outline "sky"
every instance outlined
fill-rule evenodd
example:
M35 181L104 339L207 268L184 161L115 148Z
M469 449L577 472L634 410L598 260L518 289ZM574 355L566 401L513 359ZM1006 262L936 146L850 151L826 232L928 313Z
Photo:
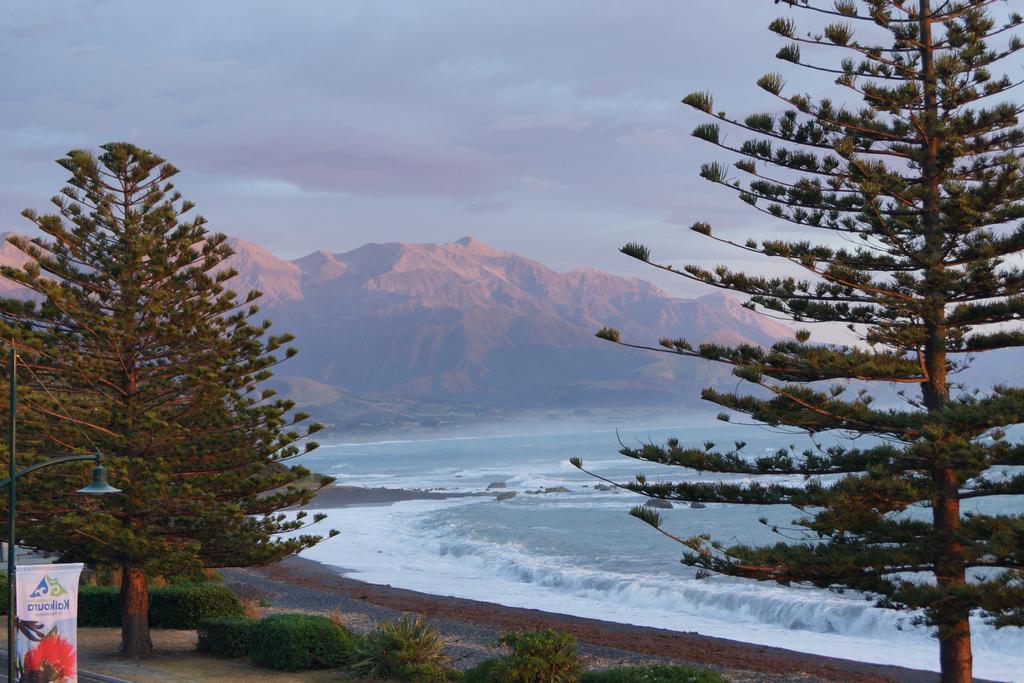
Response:
M209 221L211 229L261 244L283 258L296 258L315 250L346 251L368 242L450 242L466 234L564 270L584 266L646 277L679 294L704 291L616 253L625 241L644 241L660 262L728 263L741 268L774 267L764 261L750 262L686 229L693 221L708 220L720 231L737 238L773 236L782 229L739 202L731 193L697 178L700 163L729 156L688 135L702 115L678 103L690 91L710 89L722 105L737 114L778 108L776 102L753 84L766 71L783 70L808 92L828 87L829 80L772 59L782 42L765 28L783 9L767 0L519 0L346 0L173 2L6 0L0 35L0 60L5 64L0 110L0 229L28 231L23 208L44 209L67 175L54 161L69 150L121 139L153 150L182 170L175 184Z

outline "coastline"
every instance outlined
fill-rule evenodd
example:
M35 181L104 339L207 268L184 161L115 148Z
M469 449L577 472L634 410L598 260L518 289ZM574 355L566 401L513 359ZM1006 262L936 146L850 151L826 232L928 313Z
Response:
M827 657L684 632L622 624L447 596L434 595L383 585L370 584L343 576L341 569L297 556L270 567L250 571L280 585L312 590L362 602L381 608L420 615L432 621L462 624L470 629L483 627L495 632L523 629L559 629L573 634L582 643L620 651L711 667L726 673L740 674L734 680L784 681L789 680L822 681L930 683L939 681L939 675L934 672ZM761 678L742 674L764 674Z
M582 644L635 655L662 658L711 667L729 674L737 681L902 681L916 683L939 681L936 672L835 658L686 632L624 624L523 608L516 608L475 600L430 594L384 585L371 584L344 576L344 569L297 556L267 568L248 570L249 575L280 586L308 590L389 610L418 614L432 621L460 625L470 630L483 628L495 633L511 630L556 628L574 634ZM337 508L372 505L387 505L399 501L495 494L491 492L470 494L454 492L335 486L321 492L308 508Z

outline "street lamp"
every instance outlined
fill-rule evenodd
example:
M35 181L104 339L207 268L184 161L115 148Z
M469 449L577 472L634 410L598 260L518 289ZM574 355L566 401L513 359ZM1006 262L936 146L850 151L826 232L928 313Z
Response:
M108 484L106 476L106 471L101 462L101 454L59 456L30 466L20 471L16 470L16 440L17 358L16 348L11 341L10 361L9 414L8 451L8 479L0 483L0 488L6 486L8 493L8 568L7 641L7 680L12 683L16 680L16 562L15 543L16 481L21 477L36 470L53 465L76 461L92 460L97 463L92 472L92 483L77 491L84 494L99 495L121 492Z

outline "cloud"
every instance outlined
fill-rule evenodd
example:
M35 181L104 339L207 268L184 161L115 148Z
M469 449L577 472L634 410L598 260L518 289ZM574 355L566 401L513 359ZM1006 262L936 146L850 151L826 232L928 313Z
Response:
M626 148L651 148L661 151L677 152L687 147L691 143L692 137L680 131L664 129L651 129L639 128L615 138L617 144Z
M481 214L492 213L507 211L512 205L510 201L493 198L485 198L466 203L461 206L462 210L469 213L477 213Z
M243 180L235 180L226 184L226 189L243 195L256 196L287 196L296 197L304 194L303 189L291 182L275 178L255 178Z
M539 129L562 128L568 130L581 130L590 126L590 122L581 120L573 116L546 114L533 114L531 115L509 116L500 118L490 125L491 130L526 130Z
M548 178L532 175L525 175L519 178L519 182L529 190L535 192L543 192L554 189L558 189L566 187L562 183Z
M710 191L695 175L702 157L685 135L701 117L677 102L688 91L714 86L716 96L729 111L758 110L763 94L752 84L778 46L764 27L780 8L747 0L715 0L695 14L688 3L639 0L634 3L595 3L591 0L513 3L490 0L303 1L243 0L168 3L70 0L63 4L19 2L6 14L0 57L7 68L0 98L0 176L10 180L0 194L0 226L19 226L22 207L44 205L67 174L51 162L69 149L128 138L159 153L183 170L176 183L222 229L299 252L327 248L338 251L381 240L443 241L466 233L543 259L557 253L562 265L619 266L615 248L626 239L643 238L637 228L658 230L662 216L713 220L736 212L734 197Z
M669 216L662 219L662 222L666 224L685 227L688 230L694 223L695 221L676 216Z
M326 123L316 127L317 134L305 134L296 131L268 138L242 133L224 141L214 150L204 146L190 146L184 151L187 158L207 171L233 177L250 177L257 182L268 169L265 160L274 160L269 166L277 180L308 192L335 192L371 196L426 196L467 197L489 193L498 188L512 171L512 158L448 141L410 133L376 131Z

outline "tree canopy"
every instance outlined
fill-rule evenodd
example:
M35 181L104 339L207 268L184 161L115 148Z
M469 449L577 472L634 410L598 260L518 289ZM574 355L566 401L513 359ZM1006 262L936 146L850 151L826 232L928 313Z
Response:
M980 615L1000 627L1024 627L1024 518L1019 497L1000 515L962 509L961 501L1024 495L1024 445L1007 436L1007 428L1024 422L1024 389L1000 385L984 393L957 386L949 377L966 366L974 354L1024 346L1024 273L1018 256L1024 248L1021 106L1006 98L1019 81L997 71L1024 47L1016 32L1024 18L992 0L787 0L768 29L786 41L775 57L835 79L836 99L787 92L784 75L770 72L756 82L776 103L770 111L737 117L719 109L710 92L694 92L682 101L708 117L692 135L735 156L732 165L717 160L700 166L703 179L734 192L769 225L790 223L760 239L736 239L698 221L692 231L749 255L787 261L791 275L769 277L731 268L653 262L648 246L630 242L622 253L693 281L741 294L751 308L809 326L771 347L692 345L685 339L663 339L658 346L623 340L619 331L605 327L598 336L616 343L724 363L755 390L747 393L704 390L703 399L768 425L794 427L811 434L869 437L858 445L824 445L799 453L786 448L755 458L736 448L690 447L673 440L622 449L625 456L702 471L750 476L752 483L648 482L642 475L626 486L654 498L761 505L786 503L799 509L804 538L766 547L728 546L707 535L686 539L684 561L706 572L867 592L883 607L911 610L938 634L943 681L970 681L972 672L970 615ZM844 324L852 338L846 346L811 342L811 325ZM904 405L880 407L865 386L895 384ZM661 529L662 517L640 506L631 514ZM803 475L804 485L779 483L777 475ZM835 61L807 59L811 51L843 56ZM726 137L726 128L746 134L741 142ZM813 22L798 29L797 17Z
M202 216L185 217L193 208L170 183L178 170L153 153L127 143L104 144L99 155L76 149L58 162L72 175L53 202L56 214L24 213L43 236L9 240L31 259L22 269L4 267L1 274L30 291L30 299L0 301L0 333L19 350L19 461L26 465L51 453L100 452L121 494L83 501L73 493L87 473L71 467L29 478L22 487L18 542L59 552L68 558L122 567L123 647L127 654L147 654L151 649L147 623L146 576L195 572L204 567L261 565L301 551L322 539L301 531L312 520L278 511L308 501L329 477L298 485L310 472L283 463L317 445L304 439L321 428L264 385L277 364L296 353L289 334L271 334L269 321L258 319L258 291L240 297L226 286L236 272L224 262L233 254L224 235L208 232Z

